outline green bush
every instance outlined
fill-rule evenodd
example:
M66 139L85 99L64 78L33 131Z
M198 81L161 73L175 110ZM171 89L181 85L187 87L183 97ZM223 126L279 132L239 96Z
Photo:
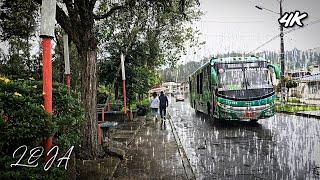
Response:
M84 121L84 112L79 99L79 94L72 92L70 97L67 94L67 89L65 85L61 84L53 84L53 116L46 113L43 106L42 83L34 80L10 80L0 76L0 179L59 179L57 178L65 179L67 175L67 171L61 166L57 168L57 161L70 147L74 145L74 151L78 150L81 138L80 131ZM51 168L47 171L43 170L44 164L43 159L44 155L36 161L40 164L36 168L18 167L10 167L10 164L17 162L18 158L12 157L14 151L20 146L25 145L29 148L21 162L26 165L30 154L30 150L38 146L42 146L43 142L49 135L53 136L54 142L59 148L59 154ZM24 151L20 151L20 154Z

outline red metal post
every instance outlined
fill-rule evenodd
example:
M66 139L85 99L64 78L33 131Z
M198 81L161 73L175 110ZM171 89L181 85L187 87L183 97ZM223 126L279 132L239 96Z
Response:
M104 121L104 105L101 109L101 116L102 114L101 118L102 116L102 121Z
M43 63L43 91L44 105L45 111L49 113L50 114L52 114L52 63L51 44L51 38L47 37L44 37L42 41L43 55L42 53ZM45 150L45 155L46 155L48 151L52 148L53 144L53 137L48 137L46 140L44 148ZM45 161L49 160L49 156L45 156L45 160Z
M110 112L110 103L108 101L108 104L107 111Z
M66 84L68 92L68 95L70 95L71 83L71 75L70 74L66 74Z
M124 101L123 99L124 103L124 113L126 114L127 113L126 108L126 82L127 81L123 80L123 95Z

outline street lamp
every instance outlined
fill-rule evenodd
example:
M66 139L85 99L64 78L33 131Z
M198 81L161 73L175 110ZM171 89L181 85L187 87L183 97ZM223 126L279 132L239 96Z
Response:
M285 83L284 79L285 73L284 50L284 39L283 26L280 22L280 54L281 72L280 86L281 88L281 96L284 96L280 99L283 99L285 96ZM282 6L282 1L284 0L280 0L279 2L280 8L280 13L278 13L269 9L259 6L256 5L255 7L260 10L266 10L273 13L278 14L280 15L280 19L283 15Z

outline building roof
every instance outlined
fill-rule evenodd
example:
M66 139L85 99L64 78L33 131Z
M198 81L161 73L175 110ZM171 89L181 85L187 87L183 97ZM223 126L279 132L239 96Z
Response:
M297 82L320 82L320 73L316 73L318 74L308 75L310 76L305 76L301 78L296 79Z
M161 85L164 86L170 86L179 85L181 83L171 82L165 82Z
M162 91L165 91L167 89L163 87L158 87L160 88L156 88L149 90L149 93L157 92L158 93Z

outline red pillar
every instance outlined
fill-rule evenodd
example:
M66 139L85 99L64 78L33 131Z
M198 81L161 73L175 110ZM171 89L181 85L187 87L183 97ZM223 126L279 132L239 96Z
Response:
M43 63L43 91L44 105L45 111L52 115L52 63L51 44L51 38L45 37L44 37L42 41L43 55L42 53ZM45 155L52 148L53 144L53 137L48 137L46 140L44 147L45 151ZM49 156L45 156L45 157L46 162L49 158Z
M104 123L104 121L105 117L103 116L105 115L104 112L104 105L101 109L101 118Z
M127 113L126 106L126 82L127 81L123 80L123 91L124 105L124 113Z
M70 95L71 83L71 75L70 74L66 74L66 84L68 92L68 95Z

